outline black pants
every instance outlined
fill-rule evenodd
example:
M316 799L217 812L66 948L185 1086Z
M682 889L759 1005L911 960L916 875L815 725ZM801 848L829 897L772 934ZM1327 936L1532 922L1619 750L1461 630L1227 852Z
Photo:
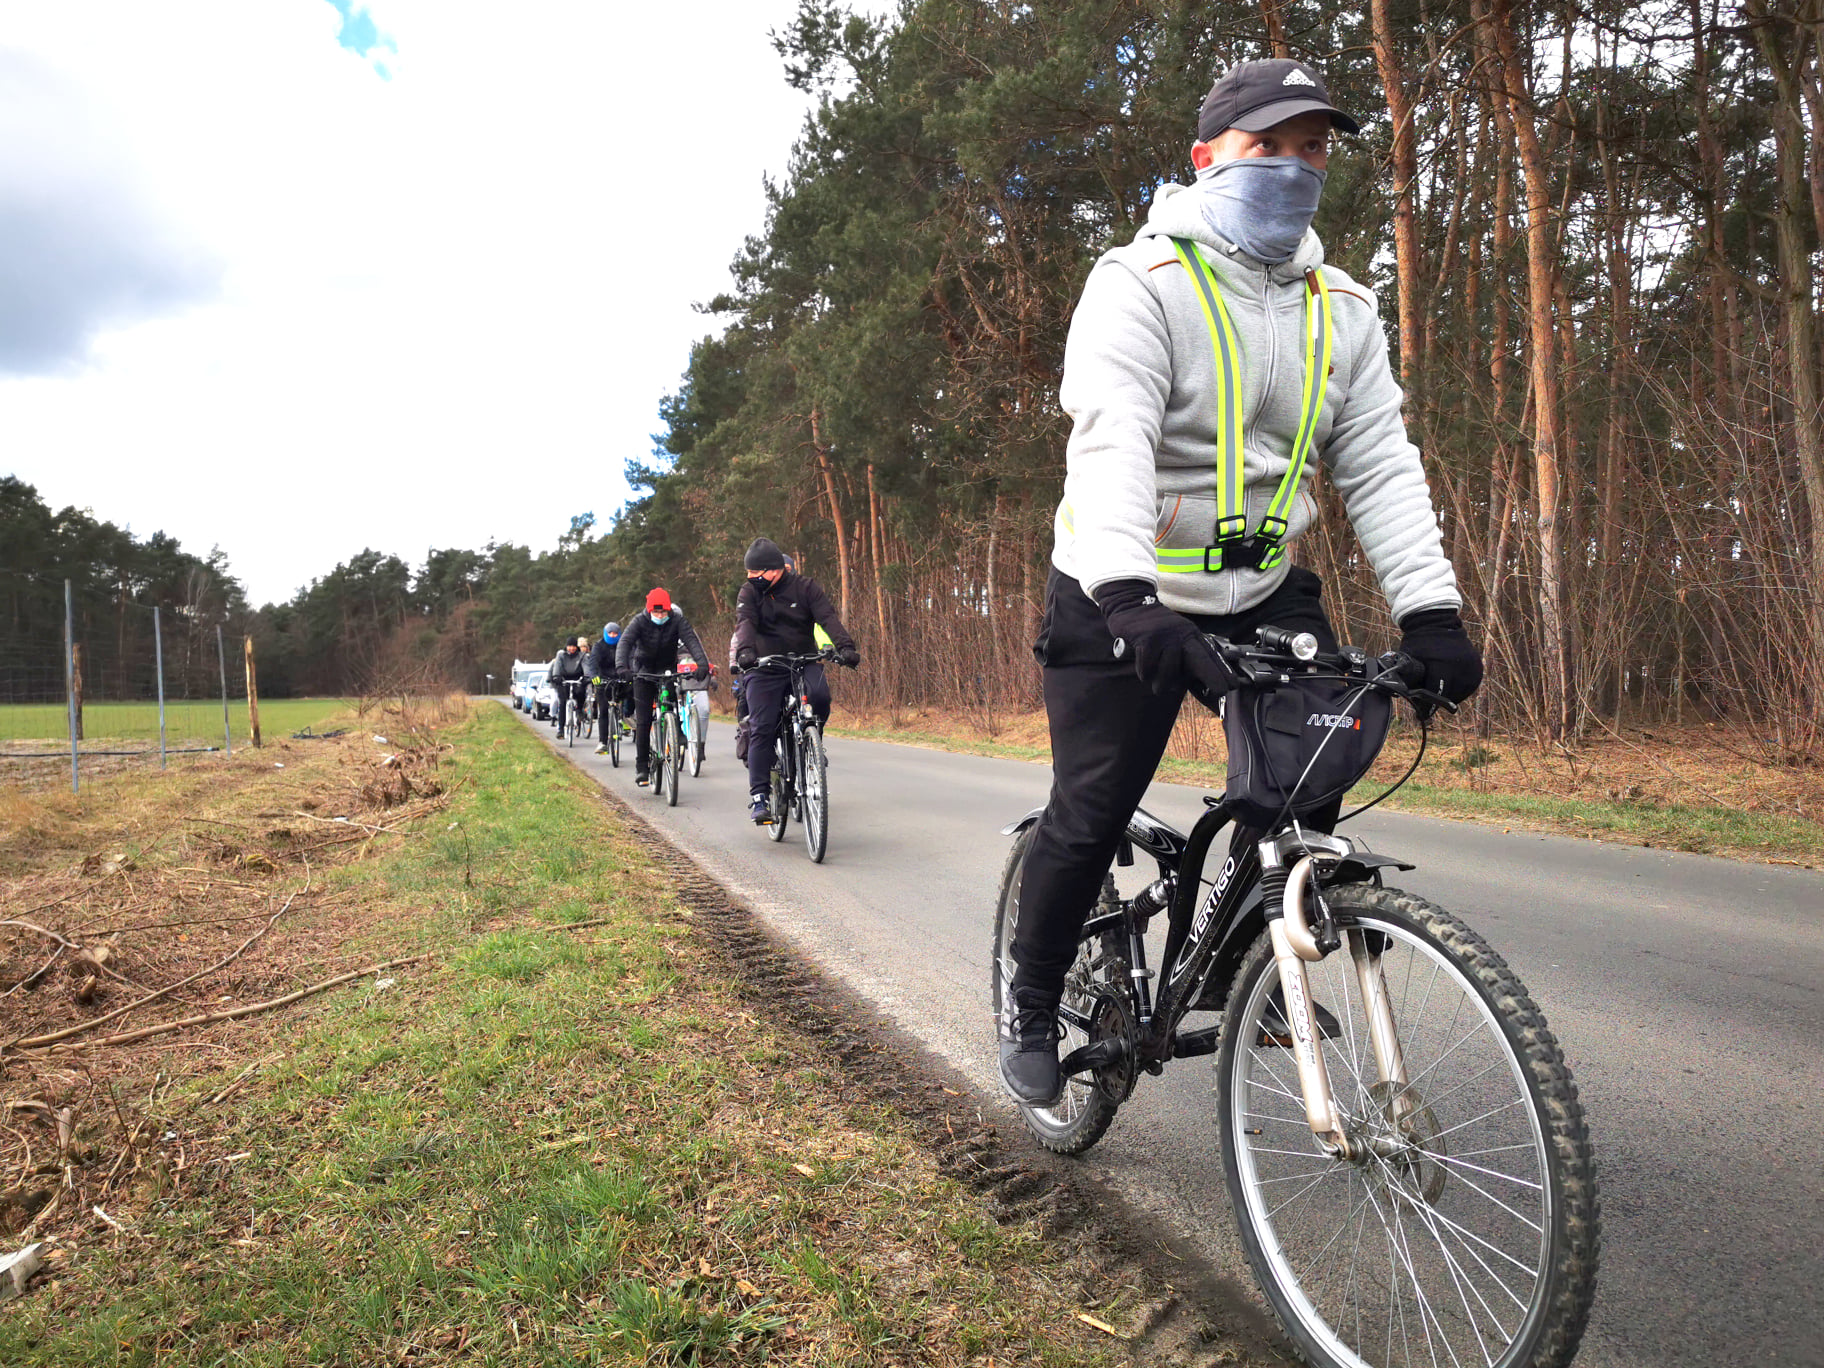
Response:
M1078 934L1111 866L1122 831L1141 800L1163 756L1185 695L1182 689L1156 695L1135 674L1131 663L1113 658L1113 639L1096 604L1075 580L1053 569L1048 583L1045 613L1035 653L1040 658L1053 755L1054 780L1046 810L1033 831L1021 875L1020 916L1013 953L1017 965L1013 985L1056 994L1075 955ZM1335 638L1320 601L1321 581L1314 573L1296 566L1269 599L1242 614L1193 618L1202 630L1245 643L1262 624L1312 632L1324 650L1335 649ZM1314 814L1305 825L1328 831L1340 807Z
M629 685L625 681L608 680L596 687L597 736L599 741L605 744L609 733L602 727L602 720L609 718L630 717L634 708Z
M587 707L587 680L580 678L576 679L561 679L557 681L557 696L553 719L554 725L561 726L564 717L566 701L569 696L574 695L577 701L579 714Z
M751 670L743 678L750 728L747 758L751 794L761 794L769 791L776 750L776 739L784 707L789 698L790 672L781 667ZM812 664L802 671L805 690L820 723L827 722L831 707L831 695L822 665Z
M654 717L654 706L660 686L656 681L636 678L631 682L630 689L634 730L636 777L650 773L651 733Z

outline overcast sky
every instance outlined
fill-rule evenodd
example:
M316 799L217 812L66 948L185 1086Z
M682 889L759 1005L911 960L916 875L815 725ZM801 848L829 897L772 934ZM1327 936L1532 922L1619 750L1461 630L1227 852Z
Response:
M34 485L53 508L75 503L142 536L164 529L200 555L219 543L256 604L283 598L367 545L419 562L431 546L480 546L491 537L550 548L573 514L592 510L603 525L626 497L623 462L650 452L660 398L677 386L692 341L718 325L692 308L727 287L731 257L764 222L763 174L781 175L810 103L786 86L767 32L788 22L797 0L496 0L57 0L49 5L0 0L0 466Z

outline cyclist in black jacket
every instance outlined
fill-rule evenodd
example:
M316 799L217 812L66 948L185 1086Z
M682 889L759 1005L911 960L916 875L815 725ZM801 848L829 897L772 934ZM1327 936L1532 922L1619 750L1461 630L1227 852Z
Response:
M744 686L751 726L747 758L750 782L750 816L757 825L768 822L767 798L775 755L775 742L790 677L784 669L753 669L759 656L784 653L807 654L818 650L814 629L820 625L830 636L840 663L853 669L859 662L859 651L818 582L789 568L782 550L763 536L752 543L743 560L748 577L737 598L734 652L736 665L745 671ZM827 722L832 700L822 667L814 664L803 672L806 690L820 724Z
M630 717L632 710L631 695L616 664L618 645L622 632L621 624L612 621L604 625L601 639L594 644L589 657L589 670L591 677L599 682L596 689L598 755L608 753L609 726L620 725L622 717Z
M673 606L667 590L656 587L647 595L646 610L622 631L616 654L616 667L623 672L662 672L677 668L680 646L704 669L708 658L692 625ZM636 785L645 786L649 781L652 711L659 687L653 681L634 678L631 686L634 710Z

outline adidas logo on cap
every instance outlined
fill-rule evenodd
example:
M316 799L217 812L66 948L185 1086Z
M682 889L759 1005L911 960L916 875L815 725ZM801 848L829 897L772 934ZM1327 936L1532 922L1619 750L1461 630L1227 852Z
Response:
M1282 82L1282 86L1303 86L1315 88L1316 82L1302 71L1295 69L1287 74Z

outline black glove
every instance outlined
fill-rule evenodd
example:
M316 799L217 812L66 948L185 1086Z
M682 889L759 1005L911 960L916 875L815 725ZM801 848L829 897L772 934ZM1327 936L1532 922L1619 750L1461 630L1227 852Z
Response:
M1188 686L1205 697L1220 697L1235 685L1234 675L1192 621L1158 602L1154 585L1138 580L1119 580L1101 585L1096 598L1115 643L1117 658L1132 661L1137 675L1156 695Z
M758 658L757 652L751 648L744 648L737 653L736 664L739 668L745 670L754 668Z
M1423 686L1457 703L1473 695L1483 681L1483 663L1480 653L1470 639L1456 608L1432 608L1409 614L1400 624L1403 634L1398 649L1426 667Z
M849 668L854 668L858 666L860 659L860 654L857 648L851 645L838 648L836 652L836 660L842 665Z

